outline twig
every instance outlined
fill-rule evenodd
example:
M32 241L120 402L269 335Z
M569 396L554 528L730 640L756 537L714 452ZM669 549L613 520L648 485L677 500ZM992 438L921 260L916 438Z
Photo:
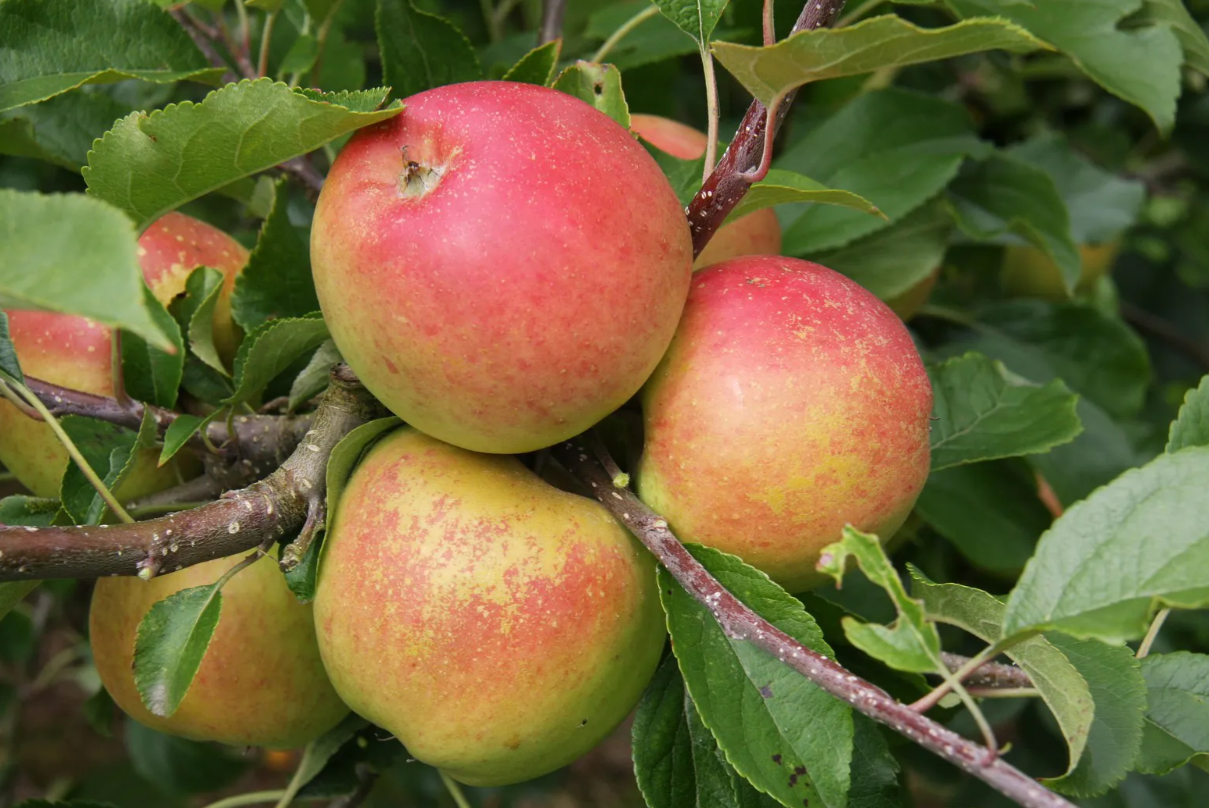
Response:
M591 61L598 63L602 61L606 55L612 51L620 41L645 21L660 13L657 5L650 5L635 14L608 37L591 57Z
M1127 301L1121 301L1120 310L1123 318L1132 325L1180 351L1203 367L1209 367L1209 346L1189 337L1169 322Z
M267 76L271 41L272 35L279 11L272 11L267 14L264 22L257 66L257 77L263 77Z
M985 662L973 669L963 680L972 687L991 688L1030 688L1034 685L1025 671L1013 665L991 662ZM966 667L970 661L970 658L942 651L941 658L950 671L956 672Z
M1136 653L1136 659L1144 659L1149 653L1154 642L1171 611L1171 608L1164 608L1157 613L1152 622Z
M946 675L942 672L937 673L943 677L943 683L938 686L921 698L909 705L910 709L920 713L925 713L937 704L950 692L960 686L971 673L993 658L998 651L997 646L989 646L977 656L966 660L962 666L955 670L950 670L951 676ZM943 660L944 664L948 667L948 662Z
M347 368L337 365L310 432L284 464L265 479L204 506L157 519L117 526L43 527L0 527L0 581L58 578L93 578L114 575L154 575L164 569L177 569L240 552L299 531L310 514L323 507L326 493L326 464L331 451L348 432L385 412Z
M212 38L199 22L193 18L182 8L178 8L168 11L185 30L198 48L212 65L227 69L222 78L224 83L229 83L237 81L238 77L227 62L218 52L213 43Z
M999 758L988 762L988 750L901 704L885 692L851 673L836 662L812 651L767 622L726 590L688 551L668 528L667 522L629 491L616 489L603 467L592 459L590 449L580 441L561 443L553 452L566 468L581 480L621 523L637 536L693 598L708 608L729 638L750 643L777 658L832 695L851 704L854 709L887 726L994 787L1024 808L1073 808L1072 804Z
M202 475L179 485L132 500L126 503L128 510L135 514L149 510L181 510L193 503L205 502L216 498L224 492L218 481L207 475Z
M971 696L978 698L1031 698L1040 697L1040 691L1034 688L1009 688L987 687L967 687L966 690Z
M290 160L278 166L282 171L302 184L313 203L324 185L324 177L314 167L305 155Z
M694 254L698 256L726 218L746 193L751 184L743 175L759 167L763 160L768 117L764 106L758 101L753 101L738 129L735 138L701 188L689 204L687 214L693 239ZM806 4L793 29L793 33L821 28L830 24L843 8L846 0L810 0ZM782 123L792 104L795 92L786 94L775 114L772 136Z
M543 45L559 38L561 34L566 0L543 0L542 22L539 34L538 44Z

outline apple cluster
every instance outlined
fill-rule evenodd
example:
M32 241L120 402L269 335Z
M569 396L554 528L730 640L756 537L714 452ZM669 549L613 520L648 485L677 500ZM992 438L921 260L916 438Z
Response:
M725 225L696 263L682 205L638 136L678 158L697 158L706 148L701 133L665 119L634 115L632 132L580 100L542 87L501 81L445 86L407 99L405 113L356 133L336 159L319 199L312 229L312 271L325 319L342 354L370 391L405 423L369 449L341 495L324 546L314 607L297 604L270 559L261 559L228 583L221 621L191 689L172 718L157 718L143 707L130 670L138 624L155 602L180 589L212 581L238 560L223 559L151 580L109 579L97 584L90 628L101 679L123 709L152 727L194 738L280 747L299 746L334 725L349 708L394 734L415 757L470 785L498 785L530 779L567 764L596 744L631 711L664 652L666 633L652 556L600 505L518 458L578 435L628 403L641 408L645 435L637 490L681 538L736 554L793 592L817 585L816 557L849 524L888 538L902 524L927 478L931 387L909 333L891 308L851 280L819 265L780 255L780 230L770 209ZM205 264L228 274L214 327L228 358L238 338L228 314L231 282L248 254L223 233L172 213L143 234L140 253L148 284L162 301L180 292L187 271ZM28 374L95 393L110 394L109 336L88 321L43 314L10 314L13 339ZM66 459L44 427L0 405L0 459L37 493L52 496ZM147 491L189 470L153 469L127 486Z

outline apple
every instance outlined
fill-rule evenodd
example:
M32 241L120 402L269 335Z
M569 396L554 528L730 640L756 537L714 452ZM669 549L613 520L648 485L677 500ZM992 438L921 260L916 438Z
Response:
M402 115L358 131L336 159L319 198L312 231L312 266L320 303L335 342L352 369L383 404L418 429L460 447L492 453L520 453L545 447L582 432L635 394L667 348L687 295L692 259L691 237L680 203L652 157L617 122L578 99L540 86L500 81L447 85L408 98Z
M273 557L265 556L234 575L223 587L220 619L196 675L177 710L169 717L155 716L145 707L136 688L132 665L138 625L154 604L183 589L211 584L244 557L239 555L200 564L146 581L131 577L116 577L97 580L89 618L91 649L100 678L118 706L138 722L159 731L196 740L216 741L236 746L301 747L336 725L349 710L336 694L324 670L317 646L311 605L300 604L287 585Z
M890 308L905 322L911 319L927 302L940 276L940 267L937 267L934 271L911 287L898 295L885 301Z
M247 263L248 251L223 232L193 218L172 212L153 223L139 238L139 262L152 293L165 305L176 295L182 293L189 273L199 265L223 270L227 280L215 308L214 331L216 346L229 361L233 356L240 336L230 316L230 295L237 273ZM47 382L96 395L113 396L111 342L109 329L85 317L21 310L8 312L10 335L24 374ZM69 457L49 427L23 414L11 403L0 400L0 460L32 494L44 497L58 497L61 479ZM157 468L158 450L145 450L137 460L138 465L118 489L119 499L131 499L174 485L200 469L186 457L161 470Z
M760 254L775 255L780 253L782 241L781 229L777 217L770 207L753 212L724 226L717 231L695 262L694 267L698 269L735 257ZM631 117L631 130L653 147L681 160L695 160L705 154L707 146L707 134L679 122L658 116L634 113Z
M821 549L839 538L846 523L888 539L905 521L928 476L932 389L920 357L903 323L886 304L845 276L816 264L791 258L748 255L697 272L680 326L668 352L644 390L645 449L638 469L638 492L663 517L682 540L704 544L738 556L793 592L804 590L824 580L814 569Z
M1014 295L1062 300L1070 298L1063 281L1061 271L1054 261L1039 249L1031 245L1009 245L1005 250L1002 277L1005 290ZM1082 268L1076 291L1086 290L1110 270L1122 246L1119 238L1099 245L1079 245Z
M320 650L336 691L355 712L394 734L414 757L470 785L503 785L531 779L570 763L605 737L632 710L658 663L666 637L651 555L595 501L559 490L541 480L513 457L471 453L405 427L388 435L367 454L343 492L323 552L314 609Z

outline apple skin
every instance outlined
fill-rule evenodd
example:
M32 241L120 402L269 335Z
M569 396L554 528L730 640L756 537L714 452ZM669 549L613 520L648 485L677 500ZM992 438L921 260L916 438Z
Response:
M312 233L312 270L323 314L344 357L379 401L416 428L460 447L492 453L518 453L539 449L582 432L635 394L667 348L687 295L692 259L691 238L681 205L652 157L619 124L576 98L538 86L508 82L477 82L439 87L407 99L402 115L358 131L335 160L317 204Z
M288 587L272 556L263 557L233 576L223 587L220 619L195 678L176 712L166 718L154 715L143 706L132 675L133 654L139 623L155 603L183 589L211 584L243 558L243 554L200 564L146 581L131 577L104 578L96 582L90 613L90 641L99 677L119 707L138 722L159 731L196 740L216 741L234 746L263 746L280 749L301 747L338 723L348 711L335 692L322 665L315 637L312 606L299 603Z
M223 271L227 279L215 308L215 345L229 361L238 345L238 330L230 318L230 295L237 273L247 263L248 251L223 232L183 214L170 213L153 223L139 238L139 259L146 282L157 299L166 305L176 295L183 292L189 273L198 266L209 266ZM111 343L109 329L88 319L70 315L22 310L8 312L10 335L24 374L50 383L96 395L113 396ZM49 427L23 414L8 401L0 401L0 460L35 496L58 497L61 479L69 457ZM131 499L174 485L200 471L200 466L184 455L164 469L157 468L158 450L146 450L116 493L121 500Z
M503 785L532 779L570 763L605 737L633 708L658 664L666 636L651 556L597 502L550 487L512 457L471 453L404 427L379 442L358 467L343 494L324 549L314 609L320 649L336 690L355 712L395 734L413 756L470 785Z
M895 297L885 301L888 306L896 313L903 322L910 320L928 301L939 278L941 270L939 266L937 269L910 288Z
M781 227L774 211L769 207L754 212L724 226L717 231L694 263L694 268L699 269L732 258L747 255L777 255L781 252L782 238ZM706 134L679 122L658 116L634 113L631 117L631 130L652 146L678 159L695 160L705 153L708 141Z
M1060 270L1054 262L1039 249L1031 245L1009 245L1005 250L1002 276L1004 289L1014 295L1033 297L1055 300L1064 300L1070 297L1065 287ZM1122 246L1120 238L1100 245L1080 245L1079 250L1082 266L1081 275L1075 291L1086 290L1110 270Z
M814 569L822 546L838 541L846 523L888 539L905 521L929 474L931 386L919 356L903 323L882 301L843 275L809 262L791 258L754 256L735 259L697 272L682 321L668 353L644 390L645 447L638 471L639 496L666 519L682 540L704 544L737 555L791 591L802 591L824 580Z

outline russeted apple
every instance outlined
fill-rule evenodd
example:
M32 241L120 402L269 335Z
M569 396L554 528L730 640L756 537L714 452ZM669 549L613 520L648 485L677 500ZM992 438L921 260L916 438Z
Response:
M739 256L760 254L775 255L781 253L782 233L777 217L771 208L766 208L747 215L720 228L695 261L694 268L700 268ZM631 117L631 130L653 147L681 160L696 160L706 152L708 136L698 130L676 121L658 116L634 113Z
M636 393L667 347L686 298L692 260L689 230L680 203L654 160L620 124L576 98L538 86L507 82L477 82L439 87L407 99L403 114L357 132L335 161L319 199L312 229L312 267L323 314L344 357L375 397L413 426L446 442L477 451L512 454L543 448L583 431Z
M682 540L706 544L741 557L790 590L799 591L822 582L814 567L822 547L838 540L846 523L888 539L907 517L928 475L931 387L919 355L903 323L882 301L845 276L810 262L784 257L742 257L696 272L685 312L670 349L644 390L645 447L638 471L638 490L644 501L666 518Z
M211 584L242 559L240 555L203 563L145 581L130 577L98 579L93 595L90 616L90 645L101 680L119 707L144 725L169 734L239 746L263 746L282 749L302 746L336 725L349 710L335 692L325 672L317 646L311 605L302 605L290 591L273 557L265 556L231 577L223 587L220 619L193 682L177 710L169 717L154 716L144 705L135 684L132 667L137 631L141 620L157 602L185 588Z
M367 454L344 491L322 553L314 616L323 659L337 692L355 712L395 734L413 756L470 785L502 785L532 779L573 761L606 736L633 708L658 663L665 637L652 557L599 503L549 486L511 456L472 454L405 427L388 435Z
M230 296L236 276L249 259L247 250L227 234L203 222L178 213L169 213L151 225L139 238L139 259L146 282L157 299L164 304L183 291L189 273L200 265L222 270L226 279L214 312L214 335L216 346L228 362L233 358L240 337L230 314ZM107 328L83 317L22 310L8 312L10 335L24 374L44 381L88 393L107 396L113 395L110 333ZM55 498L69 457L48 426L26 416L8 401L0 401L0 461L35 495ZM164 469L157 469L158 451L146 450L117 493L121 499L134 498L179 482L181 474L191 471L175 462Z
M1002 276L1004 288L1011 294L1057 300L1069 298L1060 269L1052 259L1039 249L1031 245L1010 245L1005 249ZM1121 241L1118 239L1101 244L1095 245L1080 245L1081 274L1076 286L1076 291L1086 290L1110 270L1121 248Z

